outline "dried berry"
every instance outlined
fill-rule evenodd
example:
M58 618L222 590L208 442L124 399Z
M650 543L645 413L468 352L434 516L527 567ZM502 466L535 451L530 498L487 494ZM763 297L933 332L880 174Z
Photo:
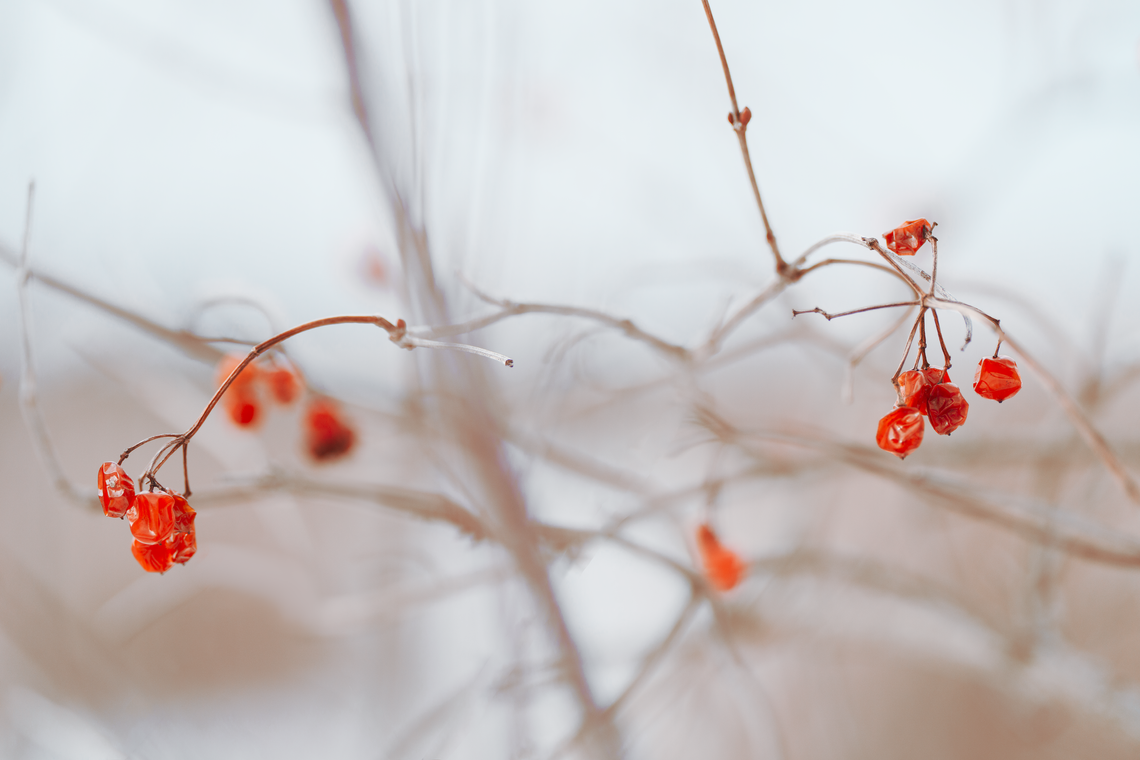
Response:
M174 531L175 525L174 506L176 497L168 492L156 491L137 494L132 506L127 513L132 535L140 543L149 545L161 543L167 540Z
M173 562L184 564L195 554L197 549L195 532L191 531L185 533L175 532L164 544L171 553Z
M341 411L336 403L330 399L317 399L310 404L304 419L307 451L313 459L319 462L334 460L348 453L355 443L355 433L343 420Z
M1007 356L982 359L976 372L973 386L976 393L984 398L995 400L1000 403L1016 394L1021 388L1021 381L1016 363L1013 359Z
M705 573L711 586L722 592L730 590L738 585L746 574L747 566L736 553L723 546L714 532L706 523L698 527L697 542Z
M936 433L943 435L949 435L966 421L969 406L958 386L952 383L941 383L932 387L929 394L927 403L930 422Z
M170 548L164 543L146 544L136 540L132 544L132 553L140 565L148 572L155 572L162 573L171 568L175 560Z
M919 447L922 441L924 430L924 424L921 413L916 408L901 406L894 409L882 418L878 424L876 440L879 447L903 459Z
M169 493L173 499L174 530L179 533L194 533L194 521L196 517L196 512L189 504L185 498L178 494L174 493Z
M951 381L946 369L929 367L923 370L913 370L902 373L898 379L899 386L904 406L915 408L924 416L928 414L927 403L931 387L940 383Z
M135 488L132 480L119 465L112 462L105 462L99 469L97 480L101 505L106 516L120 518L126 515L135 498Z
M925 219L909 220L895 229L884 234L887 248L898 255L906 256L915 254L925 242L932 229L932 225Z

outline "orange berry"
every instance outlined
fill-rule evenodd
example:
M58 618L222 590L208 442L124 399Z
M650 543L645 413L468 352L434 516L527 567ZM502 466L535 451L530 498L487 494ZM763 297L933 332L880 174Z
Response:
M174 560L171 550L165 543L145 544L136 540L132 544L132 553L140 565L148 572L154 572L163 573L172 567Z
M903 256L914 255L925 242L933 226L925 219L910 220L891 231L884 234L884 238L888 249L897 254Z
M746 575L747 565L737 554L722 545L716 535L707 524L701 524L697 531L697 543L707 579L716 590L723 592L728 591L736 587Z
M295 373L287 367L276 367L268 372L266 377L273 399L282 404L288 404L295 400L300 390L300 383Z
M923 370L912 370L900 374L898 380L904 406L915 408L924 416L928 414L927 402L931 388L939 383L951 381L945 369L930 367Z
M1018 393L1021 388L1021 382L1016 363L1013 359L1007 356L982 359L976 372L973 386L976 393L984 398L995 400L1000 403Z
M949 435L966 421L969 406L958 386L952 383L941 383L932 387L929 394L927 403L930 422L936 433L943 435Z
M877 430L876 441L879 447L903 459L919 447L922 441L924 429L923 419L918 409L903 406L895 408L879 421Z
M135 487L132 480L120 466L112 462L105 462L100 468L97 478L101 505L106 516L120 518L126 515L135 498Z
M149 545L162 543L174 532L175 526L174 506L175 500L173 494L157 491L138 494L127 514L132 534L137 542Z

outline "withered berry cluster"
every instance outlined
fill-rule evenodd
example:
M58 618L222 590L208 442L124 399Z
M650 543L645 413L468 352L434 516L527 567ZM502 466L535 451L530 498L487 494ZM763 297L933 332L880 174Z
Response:
M136 494L135 484L119 464L106 461L99 469L97 481L100 501L106 517L127 518L133 536L132 553L141 566L148 572L163 573L177 563L184 564L196 553L197 547L194 522L197 514L182 495L152 485L152 490Z
M912 340L916 327L922 331L914 369L901 373L902 363L893 380L898 398L896 407L879 421L876 440L880 448L904 458L920 446L923 438L925 415L938 435L949 435L966 421L969 405L958 386L951 382L948 372L950 363L935 310L923 304L911 336ZM973 387L977 395L1000 402L1015 395L1022 386L1015 360L1006 356L998 356L995 349L994 357L982 359L975 374ZM936 240L932 234L934 225L924 219L910 220L884 235L887 248L898 256L914 255L927 241L931 242L937 258ZM943 347L945 366L941 368L931 367L926 356L925 313L928 309L934 314L939 340ZM909 339L902 359L904 364L910 348ZM931 294L936 292L932 281Z

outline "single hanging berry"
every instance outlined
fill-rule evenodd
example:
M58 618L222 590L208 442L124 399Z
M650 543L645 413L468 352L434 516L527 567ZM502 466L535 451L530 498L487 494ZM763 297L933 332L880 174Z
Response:
M927 403L930 422L936 433L943 435L949 435L966 421L969 406L958 386L952 383L941 383L932 387L929 394Z
M931 388L939 383L951 381L946 369L929 367L923 370L913 370L902 373L898 379L899 387L904 406L915 408L924 416L928 414L927 402Z
M174 558L169 547L164 543L149 544L141 543L137 540L132 543L132 553L140 565L148 572L155 572L162 573L171 568L174 562Z
M172 554L173 562L185 564L196 552L197 547L194 522L196 517L196 512L183 497L177 494L171 494L174 499L174 531L164 543L167 548Z
M717 590L723 592L731 590L738 585L746 574L747 566L736 553L723 546L714 532L707 524L700 524L697 533L697 544L706 576L710 584Z
M300 382L296 374L287 367L279 366L268 371L265 378L270 389L272 398L277 402L284 405L292 403L298 395L300 390Z
M343 421L341 409L332 399L323 398L314 400L307 410L304 417L306 448L311 457L318 462L332 461L348 453L355 443L355 432Z
M139 493L136 497L134 503L127 514L132 534L137 542L149 545L165 542L174 531L175 525L174 508L175 500L172 494L160 491Z
M895 408L881 419L878 424L876 440L879 447L903 459L919 447L922 441L924 430L924 423L921 414L916 408L902 406Z
M919 219L908 221L891 231L884 234L886 245L889 250L901 256L914 255L924 244L933 227L926 219Z
M984 398L995 400L1000 403L1018 393L1021 388L1021 381L1016 363L1013 359L1007 356L1001 356L992 358L987 357L982 359L976 372L973 386L976 393Z
M105 462L100 467L97 478L100 500L105 516L121 518L125 516L130 508L135 498L135 489L133 481L119 465L113 462Z
M257 386L260 378L260 368L252 363L245 367L229 386L222 398L222 403L230 419L237 425L244 427L255 425L259 421L261 405ZM217 382L220 387L233 371L247 357L236 354L229 354L222 359L218 366L217 375Z

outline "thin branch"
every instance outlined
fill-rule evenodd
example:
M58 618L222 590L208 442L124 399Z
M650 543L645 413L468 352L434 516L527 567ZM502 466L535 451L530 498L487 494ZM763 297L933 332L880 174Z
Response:
M805 310L793 310L793 317L803 314L813 313L817 313L825 317L827 321L841 317L889 308L910 307L918 306L920 302L914 301L901 302L865 307L844 312L834 313L827 312L818 307Z
M417 339L443 337L466 334L512 317L527 314L550 314L575 317L591 320L619 330L632 339L642 342L675 359L685 361L689 360L689 351L681 346L670 343L637 327L630 319L619 319L602 312L582 307L531 303L520 303L495 298L485 294L468 284L476 296L500 309L497 313L458 324L429 327L408 327L409 336Z
M767 240L775 260L776 271L783 279L790 269L781 255L762 200L749 152L746 134L747 123L741 119L741 112L739 108L728 63L710 5L708 0L702 0L707 19L715 41L724 73L732 107L732 121L757 205L764 225Z
M958 513L1004 527L1036 543L1047 543L1075 557L1102 564L1127 567L1140 567L1140 540L1053 505L1025 499L1011 494L996 495L989 491L982 491L966 481L941 474L914 472L884 458L878 450L856 445L845 445L801 435L793 435L772 431L740 431L709 409L700 409L701 423L719 438L733 443L750 456L764 459L763 453L753 448L749 441L771 441L818 451L834 460L886 479L931 499L932 503Z
M1068 393L1057 379L1016 341L1001 328L999 320L974 307L959 301L927 296L926 301L931 307L950 309L968 316L975 316L985 321L1001 341L1013 348L1059 404L1064 412L1086 443L1099 458L1131 501L1140 505L1140 487L1121 462L1111 447L1072 395Z
M31 334L31 307L28 292L28 285L31 278L28 261L34 202L34 182L28 185L25 225L22 247L17 265L17 288L21 344L22 371L19 387L19 402L23 418L31 434L33 447L54 488L69 500L88 507L95 507L99 504L94 497L84 495L69 480L63 470L38 405L37 390Z

